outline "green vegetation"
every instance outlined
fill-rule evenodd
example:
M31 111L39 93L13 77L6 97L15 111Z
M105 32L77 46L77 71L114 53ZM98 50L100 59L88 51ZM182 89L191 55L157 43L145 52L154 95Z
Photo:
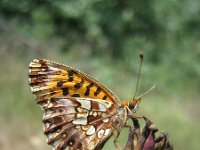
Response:
M66 1L44 0L24 0L18 1L1 0L0 5L0 82L1 87L0 94L0 148L3 150L9 150L14 148L17 150L29 149L27 150L46 150L51 148L46 145L45 138L42 133L42 111L35 103L28 84L28 65L31 60L35 58L42 58L51 59L80 69L96 78L112 90L122 99L131 99L134 93L138 70L139 62L139 53L141 49L144 54L144 60L141 75L141 81L139 87L138 95L142 93L156 83L157 85L156 89L143 98L138 114L147 116L154 122L155 122L161 131L168 131L171 140L176 150L199 150L199 145L200 133L199 120L200 112L199 108L200 104L199 100L200 82L200 20L199 16L200 10L200 1L196 0L172 0L166 1L146 0L129 0L125 1L119 0L70 0ZM125 128L120 137L121 144L126 141L127 131ZM106 145L105 149L113 147L112 138Z

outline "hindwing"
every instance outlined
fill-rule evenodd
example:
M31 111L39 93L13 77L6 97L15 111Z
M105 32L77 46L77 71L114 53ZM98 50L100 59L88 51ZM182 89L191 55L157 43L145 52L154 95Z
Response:
M71 97L67 98L51 98L50 102L45 110L45 114L43 120L45 128L45 131L44 131L48 138L48 144L51 144L56 150L60 150L69 149L73 150L77 149L82 150L89 150L96 149L102 147L102 143L104 143L112 134L114 129L113 124L113 120L115 120L117 116L116 115L116 109L114 105L110 102L97 99L83 98L74 98Z

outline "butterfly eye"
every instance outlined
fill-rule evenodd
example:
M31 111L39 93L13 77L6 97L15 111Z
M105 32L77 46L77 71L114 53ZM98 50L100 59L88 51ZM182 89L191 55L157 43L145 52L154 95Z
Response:
M138 109L138 104L136 104L132 110L135 114Z

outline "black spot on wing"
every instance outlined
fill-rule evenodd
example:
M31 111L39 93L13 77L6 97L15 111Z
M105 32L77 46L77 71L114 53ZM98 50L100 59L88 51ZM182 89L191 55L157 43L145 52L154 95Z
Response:
M68 77L69 75L68 81L72 82L73 80L73 76L74 72L72 70L68 70Z
M73 86L77 89L78 89L83 85L84 81L82 78L82 81L78 83L77 83Z
M71 97L80 97L80 94L74 93L76 94L71 95Z
M63 95L65 96L69 94L69 89L67 88L62 88Z
M95 84L91 83L87 86L86 87L86 92L84 94L85 96L89 96L90 92L90 88Z
M101 90L98 86L97 89L94 93L95 97L96 96L101 92Z
M107 96L105 95L104 94L103 100L106 100Z
M62 86L65 82L64 81L60 81L58 82L57 83L57 87L61 88Z

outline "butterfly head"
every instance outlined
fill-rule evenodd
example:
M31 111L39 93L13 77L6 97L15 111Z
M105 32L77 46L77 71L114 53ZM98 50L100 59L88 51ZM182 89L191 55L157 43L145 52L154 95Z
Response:
M135 98L132 100L128 102L128 108L134 112L134 114L137 110L141 101L141 97L137 98Z
M127 103L122 104L124 103L121 104L124 105L128 106L128 108L134 112L136 112L138 107L139 107L139 105L143 96L144 96L154 89L156 85L153 85L152 87L141 95L135 98L135 97Z

